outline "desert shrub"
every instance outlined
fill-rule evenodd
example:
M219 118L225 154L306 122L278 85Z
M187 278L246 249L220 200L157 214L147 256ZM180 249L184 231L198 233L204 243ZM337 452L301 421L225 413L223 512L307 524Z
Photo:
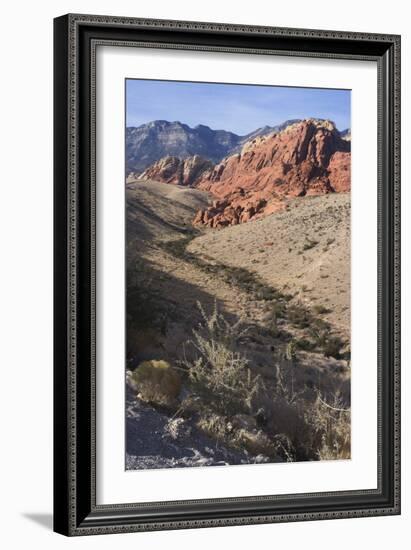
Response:
M240 448L244 448L249 452L254 455L262 454L266 456L276 456L277 452L277 449L272 440L263 430L254 430L252 431L244 429L240 429L235 435L233 439L233 443Z
M174 416L169 419L164 427L164 435L165 435L176 441L179 440L183 440L189 438L192 430L190 425L186 421L183 417L176 417Z
M351 347L349 343L346 343L342 348L339 353L340 354L340 358L345 360L349 362L351 359Z
M312 240L307 240L307 242L303 245L303 249L304 251L309 250L313 248L320 243L318 242L320 241Z
M329 323L323 319L321 318L313 318L310 323L309 332L314 336L312 337L317 337L322 334L328 334L330 331L331 327Z
M286 315L286 306L285 302L277 299L272 301L269 307L268 312L268 317L267 328L270 335L274 338L282 337L281 336L282 333L278 321L279 319L283 319Z
M329 324L321 319L314 319L308 328L308 332L316 347L320 348L325 345L325 343L330 333L331 328Z
M275 415L270 427L287 438L288 444L287 451L294 460L321 460L344 459L350 458L351 441L350 436L351 431L350 424L350 410L334 406L338 404L335 400L332 407L319 398L313 401L308 400L302 395L297 395L293 402L284 397L282 402L277 399L275 407Z
M331 312L331 310L322 305L318 304L316 306L315 304L313 308L316 314L327 314Z
M273 338L277 338L281 335L281 331L278 325L278 320L276 315L273 315L269 321L268 320L267 328L268 332Z
M185 359L180 363L186 371L191 393L197 399L195 408L198 427L208 435L229 445L248 450L253 455L261 454L286 461L317 460L348 458L350 451L350 413L340 398L334 396L332 389L328 391L326 402L315 385L309 388L298 379L295 356L300 340L294 339L289 342L285 357L274 364L274 374L268 389L259 377L252 374L246 357L236 351L236 344L244 331L241 327L241 320L230 324L219 312L216 305L209 316L199 304L202 320L198 328L194 329L190 345L195 352L190 360ZM249 422L245 424L238 421L246 418Z
M137 388L139 397L145 401L158 405L171 406L175 403L181 389L181 378L179 374L167 361L161 360L151 360L149 361L144 361L132 372L131 379Z
M296 460L295 453L295 449L289 437L285 434L277 434L272 437L272 442L277 456L286 462L293 462Z
M187 246L193 239L197 233L195 232L191 232L184 237L175 240L163 241L160 245L168 252L179 258L184 259L191 255L187 250Z
M248 366L248 360L235 350L236 341L244 335L245 331L241 329L241 321L230 324L218 310L216 302L212 313L208 316L199 302L198 305L202 318L199 328L192 331L193 337L188 343L195 351L193 360L182 359L181 365L187 372L188 378L194 391L202 396L203 402L210 408L225 414L233 414L243 411L248 413L252 398L258 390L261 383L260 377L253 376Z
M328 403L321 395L318 388L315 384L310 388L298 381L298 373L288 361L278 361L275 366L276 373L273 391L258 395L258 404L266 419L264 430L269 436L276 449L276 455L286 461L319 460L349 458L350 448L350 410L338 391L330 389L327 394Z
M270 300L275 298L277 294L275 289L263 283L257 275L243 268L227 266L224 266L226 276L225 281L238 287L247 292L253 293L256 298L260 300Z
M326 402L319 393L316 399L312 405L306 410L306 419L310 424L312 429L316 434L316 439L318 448L314 449L319 460L349 459L351 455L351 413L349 408L344 407L344 403L338 394L333 394L331 404Z
M199 417L196 424L197 428L204 432L208 436L219 441L222 441L231 447L242 450L246 450L253 455L263 454L265 456L277 456L277 447L267 433L260 429L241 426L234 426L235 422L231 422L229 418L215 413L205 413Z
M315 348L315 343L310 340L306 338L300 338L295 340L295 345L299 350L308 351L313 351Z
M286 306L284 302L282 301L276 301L271 304L271 311L273 315L277 318L284 318L286 314Z
M333 335L331 332L331 327L327 322L320 319L316 319L309 325L309 333L317 349L323 353L327 357L333 357L337 359L342 358L342 349L347 347L347 343L337 335Z
M273 288L266 286L261 285L257 290L256 293L256 298L260 300L270 301L275 299L278 295L276 290Z
M322 348L323 353L327 357L333 357L337 359L341 359L341 348L345 345L343 340L339 337L335 335L330 335L326 338Z
M311 320L311 316L308 310L303 306L298 304L294 304L287 307L287 315L288 319L291 323L297 327L304 328L309 327Z
M281 449L281 444L277 450L278 453L283 459L292 461L299 460L315 459L314 454L310 450L312 446L312 434L311 429L304 416L304 411L305 401L297 393L292 391L291 386L285 384L274 394L264 407L265 412L267 416L267 423L265 427L265 431L270 437L272 441L282 442L287 441L286 449Z
M197 427L207 435L218 440L224 440L228 434L228 423L227 418L214 413L210 414L205 414L200 416L196 424Z
M295 340L291 340L287 345L286 347L285 354L285 358L289 361L293 362L295 361L297 357L296 353L297 349L297 345Z
M213 262L209 263L196 254L188 250L187 247L195 235L195 233L177 240L165 241L159 245L168 252L179 258L189 262L205 272L219 277L228 284L236 286L242 290L251 294L256 300L269 301L279 299L290 300L292 296L284 296L275 288L262 281L258 275L244 268L232 266L222 263Z

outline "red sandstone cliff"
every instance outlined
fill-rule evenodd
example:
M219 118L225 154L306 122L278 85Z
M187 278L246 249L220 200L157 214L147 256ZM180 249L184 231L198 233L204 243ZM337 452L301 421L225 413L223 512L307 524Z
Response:
M210 191L218 199L206 210L197 213L194 224L205 224L215 227L236 224L267 215L284 207L284 198L296 196L315 195L333 192L345 192L350 190L350 143L340 137L339 133L331 122L308 119L290 126L281 132L255 139L245 144L241 153L226 158L196 181L195 186L201 189Z

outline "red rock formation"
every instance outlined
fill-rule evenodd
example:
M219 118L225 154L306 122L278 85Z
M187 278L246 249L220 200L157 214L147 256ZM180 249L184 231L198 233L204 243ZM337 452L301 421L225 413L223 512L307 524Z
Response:
M350 191L351 185L351 153L338 151L331 157L328 167L330 181L332 182L333 189L337 192L346 192Z
M218 198L207 210L198 212L193 224L204 224L214 227L227 226L259 218L285 207L284 198L308 195L317 195L332 192L345 192L350 190L350 143L340 137L339 133L331 122L308 119L290 126L281 132L257 138L245 144L241 153L226 158L212 169L204 173L194 184L198 188L209 191Z
M206 171L212 169L213 165L211 162L197 155L185 159L181 159L177 157L170 156L162 158L149 167L139 175L138 179L150 179L166 183L188 186L192 185Z

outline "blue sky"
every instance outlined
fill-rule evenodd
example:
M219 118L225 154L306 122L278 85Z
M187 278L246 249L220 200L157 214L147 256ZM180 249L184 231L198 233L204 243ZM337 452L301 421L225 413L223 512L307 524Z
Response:
M350 117L350 90L345 90L264 86L229 84L199 83L126 79L126 126L138 126L153 120L180 121L193 127L201 123L215 129L222 129L243 135L265 125L273 126L281 123L288 119L313 117L333 120L340 131L351 126Z

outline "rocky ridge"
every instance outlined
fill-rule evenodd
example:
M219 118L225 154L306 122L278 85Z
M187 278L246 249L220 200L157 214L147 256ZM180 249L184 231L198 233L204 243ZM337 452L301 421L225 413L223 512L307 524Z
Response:
M242 136L225 130L214 130L205 125L198 125L193 128L178 121L155 120L137 127L126 127L126 170L127 176L139 174L161 158L173 156L183 159L198 155L208 159L217 164L225 157L240 151L244 143L258 136L282 130L287 126L296 122L296 120L289 120L277 126L264 126Z
M197 155L195 155L186 159L182 159L174 156L168 156L163 158L156 162L140 174L137 179L142 180L153 179L160 182L186 186L192 186L202 176L204 172L211 170L214 166L212 162Z
M126 127L126 169L127 175L134 173L140 173L159 159L168 156L176 156L183 159L196 155L202 156L209 159L213 162L218 162L240 144L242 138L234 133L221 130L213 130L203 124L192 128L178 121L171 122L163 120L156 120L137 127Z
M215 198L211 206L198 212L193 221L194 225L206 225L212 227L222 227L246 222L252 219L258 219L285 208L289 198L312 195L320 195L335 192L348 192L350 188L350 167L351 161L350 142L343 138L331 121L315 119L308 119L301 121L288 121L277 130L265 135L257 135L243 144L241 151L227 157L215 165L197 155L184 160L176 157L167 157L159 160L142 173L138 178L191 186L211 193Z

